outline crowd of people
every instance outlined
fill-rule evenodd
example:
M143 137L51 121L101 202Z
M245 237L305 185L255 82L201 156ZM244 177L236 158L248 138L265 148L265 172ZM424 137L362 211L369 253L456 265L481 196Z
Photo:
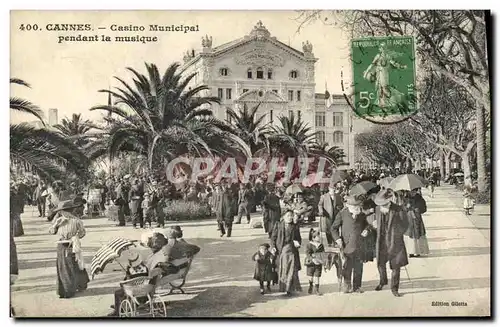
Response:
M309 293L320 294L320 280L325 263L325 250L337 247L342 255L344 288L344 293L361 292L363 265L376 259L380 279L377 292L388 284L387 261L391 270L391 291L396 296L402 296L399 292L400 270L409 263L408 257L418 257L429 253L425 227L422 216L428 208L419 188L395 192L380 184L363 194L350 194L350 188L366 180L378 184L382 178L399 175L398 171L353 172L325 187L317 185L308 188L300 187L291 192L287 192L293 185L277 186L262 179L246 184L235 184L226 180L216 184L209 179L181 188L152 177L127 175L122 177L97 180L92 185L92 189L99 189L97 205L102 212L110 203L118 208L118 226L126 226L126 216L130 216L133 227L140 228L156 223L156 227L165 227L164 207L172 200L195 201L205 203L216 220L220 236L231 237L233 224L249 223L251 213L258 211L262 214L264 226L269 242L260 245L252 258L255 262L254 279L259 280L260 293L270 292L272 285L278 284L279 290L289 296L301 289L298 272L305 266L309 280ZM19 236L23 234L20 216L26 204L36 205L40 217L46 217L52 224L48 232L57 235L57 277L58 293L61 298L70 298L87 287L90 277L82 264L80 239L86 235L82 219L88 199L84 199L89 192L76 183L65 184L58 182L47 185L42 181L11 184L11 204L12 236ZM132 259L126 278L132 278L141 264L149 271L158 268L167 274L172 267L167 263L178 254L193 255L200 250L197 246L186 243L182 237L182 230L177 226L162 233L155 233L148 245L152 252L150 257L145 260ZM319 217L318 228L309 227L309 242L305 247L305 262L301 264L299 250L302 246L301 227L314 222ZM437 172L418 172L432 187L439 186L440 177ZM124 295L118 290L115 294L114 311Z

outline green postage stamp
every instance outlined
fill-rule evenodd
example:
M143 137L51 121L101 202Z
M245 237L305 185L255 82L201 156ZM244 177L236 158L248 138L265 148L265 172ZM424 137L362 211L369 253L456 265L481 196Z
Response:
M415 84L416 76L414 39L410 36L389 36L387 37L376 37L357 39L353 39L351 43L351 49L353 69L354 95L354 108L358 116L377 122L395 122L400 121L413 114L417 109Z

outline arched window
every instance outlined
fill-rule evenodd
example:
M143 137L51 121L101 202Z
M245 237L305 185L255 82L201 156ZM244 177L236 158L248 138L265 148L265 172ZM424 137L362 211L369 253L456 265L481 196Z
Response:
M318 133L317 131L316 137L316 141L321 144L325 142L325 132L323 131L319 131Z
M256 78L259 79L263 79L264 77L264 71L262 67L258 67L257 70L257 74Z
M268 74L267 78L270 79L274 78L273 77L273 73L272 69L268 69L268 73L267 71Z
M298 76L298 72L296 70L292 70L289 74L289 77L293 79L296 79Z
M223 76L228 76L228 68L221 68L220 71L220 75Z
M252 79L253 77L252 70L250 67L247 71L247 77L248 79Z
M337 131L333 133L334 143L337 144L343 144L344 140L343 142L343 132L339 131Z

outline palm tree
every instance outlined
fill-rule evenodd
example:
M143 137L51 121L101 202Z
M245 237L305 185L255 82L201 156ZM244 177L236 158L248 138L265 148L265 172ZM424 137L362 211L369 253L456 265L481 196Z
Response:
M145 155L148 159L149 170L159 164L165 159L170 159L183 155L224 155L234 153L235 147L246 153L250 153L248 146L239 138L233 134L227 124L214 118L208 106L213 103L219 103L218 98L201 96L201 92L210 89L206 86L199 86L186 90L188 84L194 77L195 73L188 75L184 79L177 63L170 65L161 77L157 65L146 63L147 75L143 75L131 68L127 68L134 75L132 87L120 78L115 77L123 87L116 87L116 91L104 90L98 91L110 94L116 99L114 106L104 105L94 107L89 110L104 110L114 114L120 118L105 117L109 125L104 132L107 137L101 138L94 146L93 153L89 155L94 158L107 153L112 160L120 151L130 151Z
M278 118L280 124L277 126L273 126L271 130L272 131L269 137L269 141L271 146L271 150L273 154L282 154L289 157L306 156L309 150L315 143L316 134L299 116L297 119L293 113L290 117L285 116L281 116Z
M269 150L269 144L267 140L269 129L263 121L265 117L264 115L258 118L255 116L260 105L260 103L255 106L250 110L245 102L242 109L236 111L232 109L228 109L227 112L230 120L228 122L232 128L234 134L239 136L249 147L253 155L260 150Z
M72 172L80 176L86 175L88 165L88 161L84 154L69 140L59 133L45 128L36 128L26 123L10 124L10 156L11 166L34 172L44 179L49 180L62 179ZM12 110L32 114L42 121L43 113L39 108L27 100L11 97L10 100L10 106ZM9 82L30 87L29 84L19 79L11 78Z
M82 119L81 114L73 114L71 119L65 118L62 119L61 123L53 126L58 130L64 135L70 138L80 147L84 146L88 141L86 133L90 131L93 127L92 121L87 119L85 120Z
M336 166L344 162L344 159L346 156L343 149L339 147L335 146L329 146L329 144L325 142L315 144L310 147L310 154L317 155L326 159L330 163Z
M10 108L16 111L30 114L36 117L43 123L43 117L44 115L42 110L37 106L27 100L15 97L10 97ZM28 83L21 79L15 78L10 78L10 84L21 85L30 88L32 87Z

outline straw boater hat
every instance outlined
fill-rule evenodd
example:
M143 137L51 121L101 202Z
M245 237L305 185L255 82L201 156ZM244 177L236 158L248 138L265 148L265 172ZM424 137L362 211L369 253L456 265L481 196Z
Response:
M361 199L360 199L354 195L350 195L347 197L346 204L349 205L360 205L362 203Z
M141 261L140 257L139 253L135 252L132 252L129 257L128 259L129 263L130 266L134 268L138 266L142 263L142 259Z
M85 200L82 199L78 197L75 198L70 200L62 201L60 202L58 206L54 211L54 212L65 211L77 208L82 206L85 204Z
M391 191L387 190L382 190L375 196L374 201L376 205L381 206L385 205L391 202L393 198L393 195Z
M265 247L263 248L269 249L270 247L271 246L267 243L262 243L264 244L260 244L259 247L260 248L261 247Z

